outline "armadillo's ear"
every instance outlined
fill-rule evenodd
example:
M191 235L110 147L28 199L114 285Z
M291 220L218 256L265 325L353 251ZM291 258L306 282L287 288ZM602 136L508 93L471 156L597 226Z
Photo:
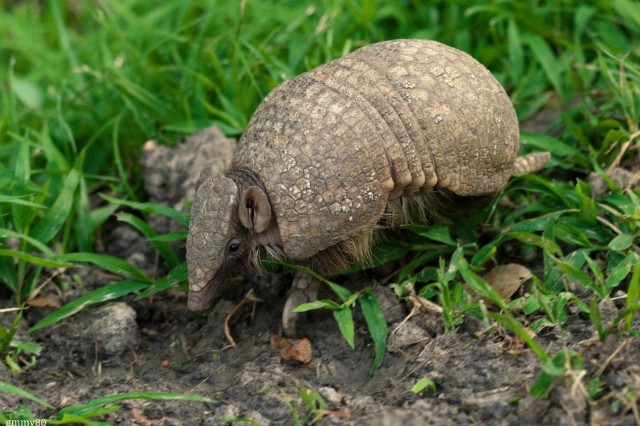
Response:
M246 228L251 229L256 233L260 233L264 231L268 228L271 218L271 206L264 191L255 185L244 190L242 193L239 205L239 217L241 222Z

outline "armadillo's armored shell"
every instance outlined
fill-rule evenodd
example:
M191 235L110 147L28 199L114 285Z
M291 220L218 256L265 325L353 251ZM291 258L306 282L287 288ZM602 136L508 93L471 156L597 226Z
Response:
M241 138L231 167L252 170L264 183L276 214L285 253L293 259L305 259L375 225L383 214L388 200L442 187L460 195L484 195L499 191L509 178L518 148L519 134L517 119L509 98L490 72L467 54L436 42L420 40L398 40L370 45L285 82L272 91L259 106Z

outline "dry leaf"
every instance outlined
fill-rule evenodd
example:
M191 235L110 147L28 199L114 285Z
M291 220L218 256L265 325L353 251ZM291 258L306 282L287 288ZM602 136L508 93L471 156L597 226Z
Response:
M53 308L57 309L61 306L58 300L51 298L47 296L39 296L27 301L26 304L29 306L36 308Z
M527 268L519 264L511 263L512 264L499 265L486 272L482 277L491 287L499 293L502 298L508 301L513 294L521 287L523 283L530 279L532 275L531 271ZM495 308L495 305L490 301L482 297L481 298L489 308ZM465 289L470 293L474 295L474 291L470 287L465 285Z
M306 365L312 361L312 350L310 341L306 338L296 339L287 338L282 336L272 335L270 341L271 346L275 349L283 360L294 360Z
M490 284L500 295L503 299L509 299L521 286L527 280L531 279L532 275L531 271L527 268L519 264L511 263L512 264L498 265L483 275L482 278Z
M331 416L345 418L349 418L350 416L350 411L348 410L342 410L340 411L336 410L332 410L320 409L315 411L318 413L324 415Z

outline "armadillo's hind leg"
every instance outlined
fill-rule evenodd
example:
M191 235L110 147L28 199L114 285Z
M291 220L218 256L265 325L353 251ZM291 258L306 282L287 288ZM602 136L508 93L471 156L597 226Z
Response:
M302 272L297 272L294 277L293 283L288 295L283 311L282 318L283 331L285 336L292 337L296 337L296 326L297 320L300 314L292 311L295 308L304 303L316 301L320 285L320 281Z

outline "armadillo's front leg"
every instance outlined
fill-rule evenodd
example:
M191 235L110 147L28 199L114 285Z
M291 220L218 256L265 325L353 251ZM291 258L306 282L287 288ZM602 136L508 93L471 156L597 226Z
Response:
M291 337L295 337L296 333L296 323L300 313L293 312L294 308L304 303L316 301L320 285L320 281L302 272L296 272L295 276L284 307L282 318L283 330L285 335Z

